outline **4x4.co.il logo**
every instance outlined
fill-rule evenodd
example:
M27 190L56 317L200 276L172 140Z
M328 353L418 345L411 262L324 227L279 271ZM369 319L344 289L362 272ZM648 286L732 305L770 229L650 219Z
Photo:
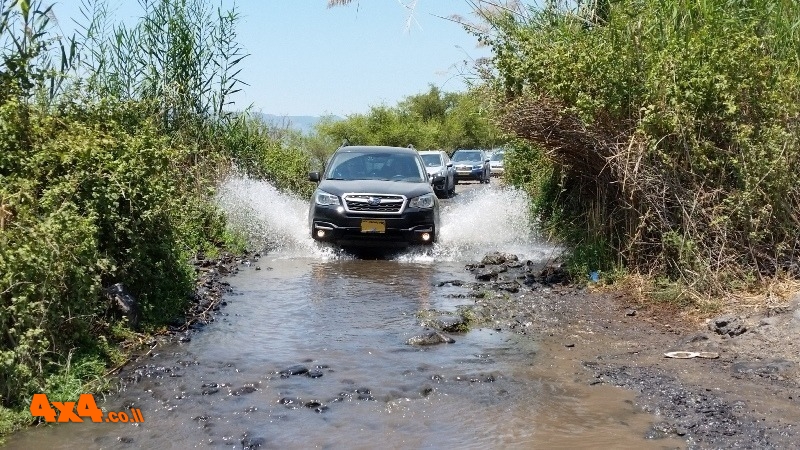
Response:
M50 402L45 394L34 394L30 407L32 417L42 417L45 422L84 422L83 418L88 418L93 422L111 422L116 423L145 422L140 409L131 408L129 412L122 411L118 412L109 412L104 415L103 411L97 407L93 394L81 394L77 402Z

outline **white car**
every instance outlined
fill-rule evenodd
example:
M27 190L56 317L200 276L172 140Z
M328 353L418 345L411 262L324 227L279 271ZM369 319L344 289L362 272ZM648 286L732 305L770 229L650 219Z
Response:
M499 151L495 151L490 158L491 176L502 176L504 173L504 156L505 152L501 150Z
M430 151L419 151L435 192L441 197L448 198L455 194L455 170L453 164L446 152L439 150L434 150Z

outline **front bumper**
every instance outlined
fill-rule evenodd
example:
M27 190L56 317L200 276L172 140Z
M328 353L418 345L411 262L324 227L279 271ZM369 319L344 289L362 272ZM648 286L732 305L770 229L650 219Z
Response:
M456 170L455 175L456 180L483 180L483 167L476 169L471 169L467 170L459 169Z
M325 242L329 242L342 246L375 247L402 247L410 245L432 245L437 240L436 214L434 210L416 210L406 209L402 215L370 215L352 214L329 207L314 206L310 214L311 235L314 240ZM385 224L385 232L361 232L362 220L382 220Z

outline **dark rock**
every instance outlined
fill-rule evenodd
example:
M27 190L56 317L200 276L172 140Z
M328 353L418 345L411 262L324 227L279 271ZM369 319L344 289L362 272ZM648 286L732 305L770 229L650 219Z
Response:
M559 284L567 282L569 278L568 274L560 264L553 264L547 266L540 272L539 277L540 282L544 284Z
M634 309L628 309L626 312L626 316L627 316L631 317L636 315L637 313L638 312Z
M242 447L245 450L250 450L262 447L266 444L266 440L264 438L256 437L252 437L245 434L241 441Z
M514 262L518 261L517 255L505 253L498 252L494 251L489 253L485 255L481 262L482 264L487 265L498 265L503 264L507 262Z
M314 369L316 370L309 370L306 374L307 377L312 378L319 378L323 376L323 372L320 370Z
M515 281L508 281L506 282L502 282L496 283L491 286L493 290L500 290L512 293L517 293L520 289L520 284Z
M232 391L231 390L231 395L235 396L239 396L249 394L256 391L257 389L255 386L251 385L246 385L244 386L236 389Z
M295 365L288 368L281 370L278 374L282 377L288 377L294 375L300 375L308 373L309 369L305 366L301 365Z
M121 315L125 318L133 329L138 329L140 321L140 310L137 300L127 291L122 283L116 283L105 290L105 295L110 301L112 310Z
M482 281L490 281L497 278L497 277L500 272L500 266L493 266L491 267L486 267L475 269L473 273L476 279Z
M407 340L406 344L411 345L424 346L431 345L444 344L442 343L450 344L455 342L455 340L439 332L435 331L424 335L415 336Z
M711 320L708 325L710 330L722 335L727 335L731 337L740 335L747 331L747 328L741 319L738 317L730 315L723 315Z
M444 314L432 318L423 320L421 324L424 326L432 328L449 333L460 333L469 331L469 321L463 315L450 315Z

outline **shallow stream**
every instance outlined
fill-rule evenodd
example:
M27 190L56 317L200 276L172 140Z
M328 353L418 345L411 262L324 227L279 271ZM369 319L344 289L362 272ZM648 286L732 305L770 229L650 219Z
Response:
M122 375L139 380L99 405L110 412L137 407L145 418L143 424L71 423L32 429L9 439L9 448L321 448L664 448L668 443L643 438L654 417L638 411L629 392L606 385L591 386L575 374L575 367L554 357L555 352L530 337L483 328L452 336L456 343L421 347L406 344L407 340L426 331L419 323L419 310L451 311L472 300L453 296L469 291L461 287L436 287L442 281L470 279L463 266L491 250L511 252L539 262L555 256L559 249L539 242L529 231L525 195L492 185L463 190L455 199L443 201L441 241L433 251L414 251L379 260L362 260L317 247L307 236L304 201L279 194L267 184L238 179L227 184L219 196L222 205L257 244L270 250L228 280L234 288L216 321L190 336L192 341L165 346L127 368Z

